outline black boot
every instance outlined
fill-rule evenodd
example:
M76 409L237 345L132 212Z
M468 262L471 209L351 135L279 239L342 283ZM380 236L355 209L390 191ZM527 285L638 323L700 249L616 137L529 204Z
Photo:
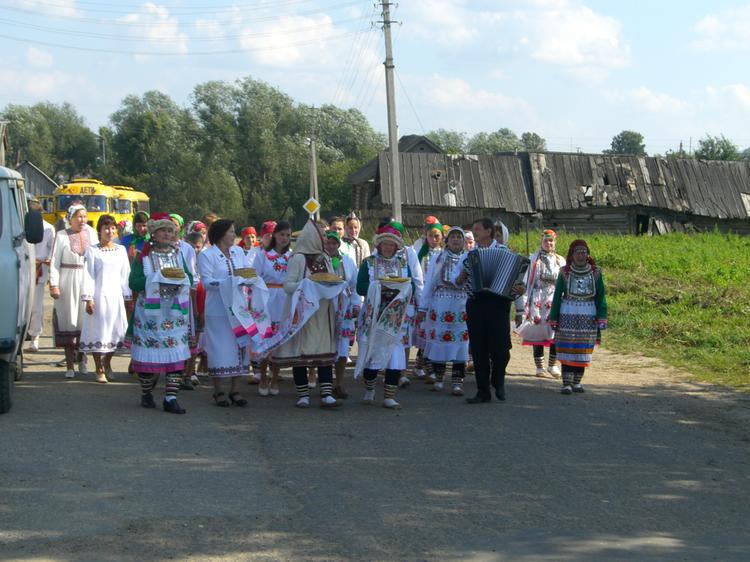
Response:
M174 400L168 400L165 398L163 402L163 410L166 412L178 414L185 414L186 410L182 408L179 404L176 399Z
M156 406L152 394L149 392L150 393L142 394L141 401L141 406L145 408L155 408Z

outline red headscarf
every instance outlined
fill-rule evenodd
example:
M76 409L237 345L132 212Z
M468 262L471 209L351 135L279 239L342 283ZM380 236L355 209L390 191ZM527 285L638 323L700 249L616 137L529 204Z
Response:
M254 227L249 226L242 230L240 234L241 240L238 245L238 246L246 250L245 238L251 234L257 237L257 233ZM259 244L255 243L256 247Z
M273 232L275 228L277 223L274 221L267 221L262 224L261 229L261 237L266 235L267 234L273 234Z
M571 266L573 262L573 257L575 252L577 248L585 248L588 253L587 257L587 261L591 266L594 271L596 268L596 264L593 258L591 257L589 248L585 240L581 239L577 239L570 244L566 259L566 265L564 268L565 273L569 273Z

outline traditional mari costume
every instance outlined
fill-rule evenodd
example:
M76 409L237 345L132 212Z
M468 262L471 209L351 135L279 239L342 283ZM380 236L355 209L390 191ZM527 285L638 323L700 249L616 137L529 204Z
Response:
M356 335L356 322L363 299L357 294L356 289L358 269L350 255L340 252L331 257L333 272L344 280L347 286L345 291L340 294L334 302L337 313L337 359L348 359L350 347L354 342ZM326 235L340 241L338 234L334 232L328 232Z
M139 292L133 315L132 366L140 378L142 394L141 405L147 408L155 407L152 394L160 373L164 373L166 378L165 397L163 407L166 412L182 414L186 411L178 405L176 398L179 390L185 363L190 357L189 343L190 331L190 289L192 281L187 265L176 244L159 246L149 242L134 264L130 278L130 290ZM156 230L167 229L173 234L177 228L165 213L153 214L147 225L152 238ZM166 268L178 268L185 271L185 276L181 278L165 277L161 271Z
M125 247L116 244L111 248L103 248L99 244L89 247L85 255L86 265L84 272L84 281L81 301L94 300L94 314L84 316L79 347L80 351L104 354L112 353L123 345L128 325L128 321L124 301L131 299L132 294L128 284L130 265Z
M559 359L562 365L562 393L583 392L581 381L586 367L590 366L594 348L598 340L600 330L606 329L608 315L604 284L601 270L590 256L583 267L576 266L572 259L576 249L581 248L588 252L588 247L585 241L577 240L571 243L567 258L567 265L563 267L557 281L549 318L556 330L555 339Z
M375 239L376 247L384 241L394 242L398 248L396 254L389 258L383 257L380 251L364 260L359 270L357 281L357 294L366 297L359 317L358 341L359 351L354 378L364 375L366 390L362 401L366 404L374 404L374 391L378 370L385 369L384 407L397 409L401 406L394 400L402 371L406 368L406 356L404 352L404 340L407 328L405 320L414 290L414 282L407 255L403 250L403 241L399 223L393 222L378 229ZM405 281L389 281L388 278L401 278Z
M313 282L309 277L316 273L333 273L330 257L323 252L323 240L318 226L312 220L307 222L300 235L293 254L289 259L284 289L288 296L282 317L286 320L276 337L281 336L280 344L276 343L271 362L282 367L291 365L298 397L297 407L309 407L309 386L307 374L308 367L317 367L321 398L320 406L325 408L339 406L340 402L333 397L333 368L337 350L336 327L337 323L336 310L333 301L347 288L344 282L325 284Z
M204 343L208 361L208 372L210 376L218 378L244 376L248 374L251 346L257 346L262 338L270 336L270 324L268 315L264 310L268 297L265 283L258 277L250 279L235 275L235 269L251 267L243 249L237 246L230 247L228 257L215 245L199 253L198 264L202 283L206 291L205 316L205 334Z
M42 334L43 330L44 308L45 295L44 294L45 287L49 279L50 263L54 246L55 236L55 228L49 223L43 220L43 240L35 245L36 269L36 280L34 298L34 303L29 324L28 334L32 337L31 350L38 351L39 345L39 338Z
M431 248L427 239L432 230L436 230L443 234L443 225L434 217L428 217L428 219L436 219L427 225L425 237L420 239L421 244L417 247L416 243L412 246L417 254L425 285L430 275L429 269L431 261L443 251L441 247ZM418 349L417 356L415 362L415 373L418 378L424 378L428 372L431 376L427 382L434 382L437 378L433 372L429 363L425 358L426 335L423 323L418 322L415 317L414 324L414 335L413 343ZM419 307L424 309L425 307L420 300Z
M566 264L566 260L561 256L553 251L548 253L542 248L530 256L530 267L527 273L526 280L527 292L516 300L516 310L522 310L521 322L515 331L523 340L523 345L532 346L537 376L543 376L545 372L543 365L544 353L544 347L550 347L548 368L550 375L560 377L560 370L557 365L556 348L554 341L554 331L549 324L549 317L557 279L560 269ZM543 239L556 239L556 233L551 230L544 230Z
M78 344L85 311L85 307L80 299L83 286L85 255L87 249L93 244L98 243L98 235L92 227L84 225L82 231L77 233L70 229L59 231L56 236L50 267L50 287L59 287L60 297L54 301L53 322L55 346L59 348ZM86 208L81 205L72 205L67 212L69 222L75 213Z
M469 340L466 322L466 302L468 295L465 286L457 287L453 281L456 268L463 252L455 253L446 248L433 257L428 267L420 309L424 313L425 319L423 325L426 341L424 356L432 367L435 377L434 390L442 390L445 371L447 362L452 362L452 395L463 396L463 384L466 364L469 354ZM463 246L463 230L454 226L448 233L457 232L461 233Z
M277 335L282 322L287 296L284 290L284 283L286 279L289 260L293 252L289 249L282 253L278 253L275 249L267 250L260 249L251 265L256 269L256 274L264 281L269 292L266 310L270 318L270 324L273 335Z

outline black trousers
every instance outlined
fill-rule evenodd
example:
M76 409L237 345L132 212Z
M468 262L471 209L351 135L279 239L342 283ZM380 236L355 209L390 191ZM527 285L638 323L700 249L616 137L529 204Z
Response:
M476 381L479 395L483 397L490 397L490 385L501 390L504 386L505 371L510 358L511 338L509 317L511 301L490 293L481 293L468 299L466 304L467 318L467 325L471 352L473 357Z

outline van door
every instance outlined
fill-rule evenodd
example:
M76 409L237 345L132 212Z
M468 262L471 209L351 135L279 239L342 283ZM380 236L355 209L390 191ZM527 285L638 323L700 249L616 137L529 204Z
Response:
M9 210L9 224L13 242L19 265L18 278L18 308L17 327L20 338L19 347L23 345L23 340L31 312L34 286L32 284L35 280L35 261L33 245L26 242L23 220L27 207L24 190L18 184L16 180L10 179L9 183L11 188L9 192L12 199L12 206Z

